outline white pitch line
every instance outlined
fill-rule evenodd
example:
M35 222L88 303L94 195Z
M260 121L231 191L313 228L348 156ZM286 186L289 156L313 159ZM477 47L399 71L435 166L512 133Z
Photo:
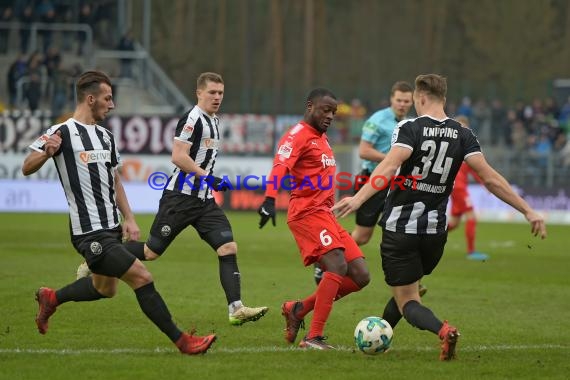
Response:
M158 347L154 349L121 348L111 349L36 349L24 348L0 349L0 354L33 354L66 355L101 354L141 354L168 353L179 352L175 349ZM488 345L459 347L459 351L464 352L505 351L544 350L569 350L570 346L547 344L542 345L502 345L492 346ZM283 352L300 352L303 350L295 346L288 347L272 346L264 347L219 348L211 348L210 353L260 353ZM416 347L407 346L403 347L393 347L393 352L404 351L438 351L438 347ZM353 347L339 346L335 351L351 352L356 350Z

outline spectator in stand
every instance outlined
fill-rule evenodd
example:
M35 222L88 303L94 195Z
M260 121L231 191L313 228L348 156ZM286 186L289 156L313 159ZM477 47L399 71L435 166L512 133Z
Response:
M28 69L27 73L29 81L26 86L26 98L28 102L29 109L33 112L39 108L41 97L41 87L42 73L41 68L42 58L40 53L34 53L30 58L28 62Z
M55 21L55 8L53 2L50 0L40 0L37 4L35 10L38 16L38 21L45 24L49 27L49 24L53 24ZM42 38L42 52L45 54L52 43L53 30L39 28L39 34Z
M13 0L0 0L0 22L10 22L12 19L14 13L13 8ZM8 50L8 44L10 32L9 28L4 29L0 28L0 54L5 54Z
M57 65L53 68L50 80L51 84L51 111L52 121L56 122L64 112L67 102L68 97L67 93L70 83L69 73L63 68L61 60L59 60L54 64Z
M458 107L457 111L457 115L462 115L468 118L471 118L472 114L472 103L470 97L466 96L462 99L461 105Z
M17 108L17 88L18 80L23 77L27 74L27 63L23 54L19 54L17 58L10 66L7 76L7 83L9 99L9 105L11 109Z
M21 25L20 32L20 49L21 53L25 54L28 52L29 44L31 23L34 21L34 0L16 0L15 5L15 12Z
M46 69L47 76L51 80L53 76L54 71L62 59L60 52L58 48L54 46L50 46L47 51L44 58L43 63Z
M92 6L89 2L85 1L81 3L80 8L78 20L80 24L86 24L94 30L95 22L95 15ZM86 33L82 32L78 32L78 55L81 56L85 53Z
M502 145L508 143L509 139L506 137L508 129L507 113L501 100L496 98L492 101L491 110L491 140L496 144Z
M135 47L133 35L131 30L128 30L123 36L120 40L117 48L121 51L127 52L131 52L135 51ZM124 58L120 60L120 76L127 78L132 78L133 74L132 70L133 60L132 58Z
M567 133L570 132L570 95L567 99L566 103L562 106L559 113L558 120L560 125Z

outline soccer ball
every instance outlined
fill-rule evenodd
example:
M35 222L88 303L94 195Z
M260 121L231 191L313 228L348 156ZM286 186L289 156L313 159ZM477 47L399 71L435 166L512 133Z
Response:
M380 317L371 316L363 319L356 326L354 333L355 344L359 350L366 354L373 355L384 352L390 347L393 336L393 331L389 323Z

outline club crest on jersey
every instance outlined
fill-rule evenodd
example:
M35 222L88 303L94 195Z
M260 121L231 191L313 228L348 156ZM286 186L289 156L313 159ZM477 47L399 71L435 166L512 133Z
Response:
M89 151L79 152L78 156L81 161L85 164L100 162L111 162L111 152L107 150L93 150Z
M171 233L171 227L168 225L164 225L161 229L161 231L160 232L163 237L166 237L170 235Z
M397 140L399 132L399 127L397 128L393 131L391 141L391 145L395 145L394 144Z
M92 242L90 245L90 249L92 254L94 255L98 255L102 253L102 245L98 242Z
M293 149L290 142L287 142L285 143L279 147L278 152L277 154L283 158L289 158L291 155Z
M329 158L326 154L322 154L321 157L321 161L323 165L323 168L334 166L336 166L336 161L334 157Z

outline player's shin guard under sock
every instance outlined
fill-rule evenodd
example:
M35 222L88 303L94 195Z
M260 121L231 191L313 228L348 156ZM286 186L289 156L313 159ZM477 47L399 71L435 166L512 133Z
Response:
M144 247L145 243L144 242L134 241L130 241L123 243L123 245L127 250L141 261L145 261L146 259L144 253Z
M433 313L430 309L422 305L415 300L411 300L404 305L403 310L403 315L406 320L413 326L422 330L428 330L432 332L437 335L443 325L443 324Z
M229 254L231 255L218 256L219 262L219 273L220 281L225 292L228 304L241 299L241 293L240 274L237 263L237 258L235 254Z
M351 277L347 276L344 276L341 284L340 285L339 289L335 298L335 301L353 292L356 292L362 289L353 281Z
M343 280L343 276L328 271L325 272L316 292L316 298L313 319L312 319L309 332L307 336L309 339L314 337L323 335L324 327L332 308L335 297Z
M56 291L56 297L59 304L71 301L79 302L84 301L92 301L107 297L100 294L95 288L92 282L92 277L90 276L79 279L72 283Z
M388 302L385 307L382 316L382 318L388 322L392 328L396 328L395 327L401 319L402 315L398 309L397 304L394 298L392 296Z
M152 282L134 290L136 297L141 308L144 313L158 328L170 338L172 342L176 342L182 334L182 332L174 323L167 307L161 296L156 290L153 282Z
M475 239L476 223L476 219L472 218L466 220L465 229L465 234L467 245L467 253L471 253L475 251Z

